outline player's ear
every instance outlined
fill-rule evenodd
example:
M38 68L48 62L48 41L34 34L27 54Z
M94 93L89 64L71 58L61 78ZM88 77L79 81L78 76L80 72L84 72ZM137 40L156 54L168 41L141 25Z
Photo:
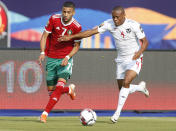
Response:
M73 11L73 15L75 15L75 8Z

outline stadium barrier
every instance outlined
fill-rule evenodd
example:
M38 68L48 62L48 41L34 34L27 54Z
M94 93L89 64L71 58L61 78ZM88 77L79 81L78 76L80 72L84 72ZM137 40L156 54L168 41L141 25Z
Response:
M67 83L73 83L76 85L76 89L77 95L76 100L72 101L67 95L62 96L60 100L56 105L54 109L78 110L86 108L90 108L98 110L114 110L116 107L118 99L118 90L115 79L116 75L116 64L114 60L116 56L116 50L80 50L74 58L73 74L71 78ZM40 66L37 61L39 54L39 50L7 50L1 49L0 54L0 109L43 109L47 103L49 98L48 96L45 79L45 66ZM147 82L147 87L151 94L149 98L145 98L143 94L139 93L135 93L130 95L125 105L124 110L176 110L176 76L175 78L176 70L176 60L175 62L176 55L176 51L146 51L144 54L143 66L139 76L133 83L137 83L143 80Z

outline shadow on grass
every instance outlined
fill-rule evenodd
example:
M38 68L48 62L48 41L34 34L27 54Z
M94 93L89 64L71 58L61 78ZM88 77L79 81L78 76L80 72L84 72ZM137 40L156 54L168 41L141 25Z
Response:
M26 121L30 122L28 121L33 122L40 122L38 118L36 119L37 118L31 119L24 119L26 118L20 119L13 119L3 118L5 119L1 118L0 121L0 122L3 121L7 121L11 122L9 121L16 122L22 122Z
M115 124L113 123L109 120L110 121L105 121L100 120L96 121L96 123L107 124Z

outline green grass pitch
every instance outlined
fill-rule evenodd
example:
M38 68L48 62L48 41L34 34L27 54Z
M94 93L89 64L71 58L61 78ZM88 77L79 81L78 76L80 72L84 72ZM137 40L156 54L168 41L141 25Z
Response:
M37 117L0 117L0 131L176 131L176 118L174 117L120 117L118 123L112 124L109 119L111 117L98 117L98 119L94 126L82 126L80 122L78 117L49 117L47 121L47 123L41 123L39 122Z

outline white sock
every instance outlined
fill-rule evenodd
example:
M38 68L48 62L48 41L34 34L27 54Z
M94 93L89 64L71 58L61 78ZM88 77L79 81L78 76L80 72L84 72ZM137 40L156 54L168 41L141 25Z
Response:
M143 89L140 85L136 85L130 84L129 91L130 94L135 92L138 91L143 91Z
M128 96L129 92L129 90L131 89L127 88L122 87L120 91L119 96L118 104L116 112L117 113L120 115L120 113Z
M45 111L44 110L42 114L46 115L47 117L48 115L49 114Z

